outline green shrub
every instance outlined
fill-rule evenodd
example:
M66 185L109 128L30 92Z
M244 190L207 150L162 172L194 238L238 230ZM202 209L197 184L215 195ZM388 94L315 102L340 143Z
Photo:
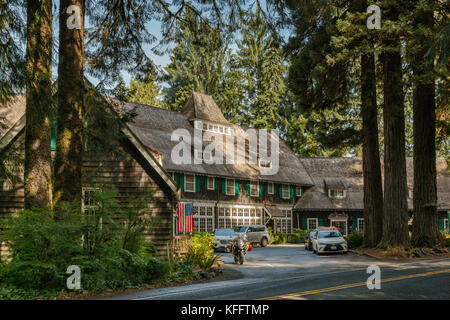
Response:
M349 250L350 249L355 249L361 247L363 244L363 239L364 235L363 232L359 231L356 231L347 236L346 238Z
M56 294L66 289L67 269L69 265L78 265L81 271L81 289L97 292L110 288L118 289L135 286L168 276L169 266L153 257L155 252L154 246L144 239L144 233L151 226L147 217L150 212L147 206L148 199L141 198L133 199L124 207L116 201L117 190L104 190L95 193L95 203L102 204L93 212L81 214L79 205L62 204L53 210L37 209L23 211L8 219L1 236L11 250L10 263L0 266L0 297L23 296L36 296L35 292L52 292ZM151 219L152 224L158 223Z
M58 270L57 266L53 264L49 264L38 261L29 261L13 260L12 262L6 265L2 273L2 281L8 286L13 286L25 289L34 289L51 288L59 286L60 288L64 283L64 279L62 275Z
M192 239L192 245L189 250L185 258L186 259L186 263L191 265L195 268L198 268L209 271L214 264L218 261L218 256L215 255L212 247L215 241L214 237L209 233L194 233Z
M149 280L158 280L164 278L168 276L170 272L170 267L168 263L158 259L152 257L148 259L147 264L147 272Z

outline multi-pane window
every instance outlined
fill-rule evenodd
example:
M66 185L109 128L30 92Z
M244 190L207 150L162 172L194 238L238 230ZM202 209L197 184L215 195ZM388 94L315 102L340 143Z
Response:
M281 211L284 215L284 217L276 217L274 218L275 226L275 232L278 233L291 233L292 231L292 210L290 209L281 209Z
M208 190L214 190L214 177L210 177L208 176L207 178Z
M86 187L82 187L82 212L87 213L92 213L96 211L101 204L96 201L95 193L98 192L99 188Z
M268 194L274 194L274 184L272 183L268 183Z
M233 179L226 179L226 194L229 195L235 195L235 180Z
M328 189L329 197L329 198L333 198L340 199L345 198L346 194L345 190L338 190L330 189L329 191Z
M264 168L271 168L271 161L267 160L264 160L260 159L259 162L259 167Z
M318 218L308 218L307 221L308 229L311 230L316 229L318 225Z
M199 232L212 232L214 229L214 218L213 211L214 207L212 206L198 206L194 204L194 214L193 219L194 229Z
M364 231L364 220L363 218L359 218L357 219L358 223L358 231Z
M210 132L224 134L229 135L230 133L230 127L225 126L216 124L214 124L203 122L202 126L204 131L208 131Z
M296 192L296 196L301 196L301 192L302 190L300 186L296 186L296 190L295 188Z
M449 219L444 219L444 228L445 230L449 230Z
M189 192L195 192L195 175L185 175L185 182L184 191Z
M205 151L197 150L196 154L196 158L200 160L203 160L210 161L212 158L211 152L207 151Z
M283 184L282 187L282 198L285 199L289 199L290 197L290 190L289 185Z
M258 183L259 182L251 181L250 184L250 196L259 196Z

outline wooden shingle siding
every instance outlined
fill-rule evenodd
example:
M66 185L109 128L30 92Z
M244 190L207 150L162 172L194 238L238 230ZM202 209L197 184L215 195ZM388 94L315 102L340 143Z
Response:
M117 199L121 205L126 206L129 202L130 198L134 198L151 192L153 196L149 200L147 205L151 210L151 217L158 217L158 224L153 227L146 233L146 238L154 243L158 256L166 258L168 254L167 249L171 250L172 246L173 226L173 211L172 196L167 190L163 190L132 155L127 153L124 159L116 160L112 159L108 159L101 161L96 160L93 154L86 153L83 165L83 187L101 186L103 188L113 187L117 189L118 193ZM0 218L5 218L17 211L24 209L24 192L23 185L15 185L13 190L4 190L4 185L0 190ZM24 143L23 134L12 144L18 146ZM122 142L121 147L127 149ZM4 245L0 250L5 251ZM22 152L22 160L25 156ZM23 179L23 173L20 178Z
M126 206L130 199L144 195L150 192L152 196L147 205L151 210L151 216L158 218L158 223L151 228L146 234L146 238L150 241L154 243L158 256L164 258L171 253L173 230L173 208L172 199L168 195L142 167L134 157L128 154L126 155L125 159L116 160L110 159L103 161L97 161L92 153L85 153L84 167L83 186L87 187L92 186L100 186L103 188L114 187L118 192L117 199L121 205Z

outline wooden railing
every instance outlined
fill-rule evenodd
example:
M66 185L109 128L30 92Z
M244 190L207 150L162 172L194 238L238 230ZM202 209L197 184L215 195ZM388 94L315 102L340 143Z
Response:
M173 250L174 254L186 254L189 250L189 249L192 245L192 236L190 235L175 235L177 236L173 236Z

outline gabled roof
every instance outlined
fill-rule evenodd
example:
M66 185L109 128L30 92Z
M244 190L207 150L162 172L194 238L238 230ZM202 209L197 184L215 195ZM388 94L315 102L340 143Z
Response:
M213 98L209 95L193 92L181 112L189 121L196 119L225 124L229 125L230 123L226 120Z
M5 106L0 106L0 122L2 125L0 128L0 151L7 147L10 143L15 138L22 132L25 125L25 115L26 101L25 96L16 96L10 99L12 101ZM162 179L156 179L163 183L164 183L167 188L172 191L175 196L179 198L181 196L181 192L174 180L172 178L145 147L129 128L126 124L122 131L125 136L142 156L145 160L146 167L154 173L155 173Z
M173 149L179 142L171 140L172 132L178 129L186 129L192 138L194 134L193 122L189 121L187 110L194 110L191 104L198 100L203 102L197 104L197 110L205 103L211 105L212 98L206 95L194 93L189 100L184 109L185 113L172 111L135 103L121 103L120 108L125 111L133 110L136 115L128 125L130 129L139 139L142 143L152 151L161 154L163 167L169 171L185 172L194 174L218 176L248 180L261 180L282 183L309 186L313 184L311 179L297 156L280 140L279 145L279 171L273 175L261 175L259 165L246 163L242 164L194 164L193 158L190 164L176 164L172 160L171 154ZM231 136L246 137L246 128L229 123ZM220 120L216 112L224 119L217 105L213 103L214 107L207 110L217 109L214 116L209 117L209 121L216 121ZM195 117L201 116L205 119L204 111L200 111ZM210 142L204 142L204 146Z
M3 106L0 106L0 150L6 147L20 132L24 128L25 124L25 105L26 107L25 99L25 95L18 95L11 98L10 101Z
M363 199L363 179L362 158L302 158L301 161L310 175L316 185L306 192L297 202L294 207L295 210L306 211L348 211L355 210L362 211L364 206ZM438 158L436 162L437 172L437 184L438 202L439 210L450 210L450 176L446 161L442 158ZM333 184L338 181L345 185L346 195L345 199L329 199L327 189L327 182ZM413 158L407 158L406 169L407 167L407 180L408 188L413 188ZM413 208L413 199L407 198L409 210ZM383 162L381 162L383 174Z

